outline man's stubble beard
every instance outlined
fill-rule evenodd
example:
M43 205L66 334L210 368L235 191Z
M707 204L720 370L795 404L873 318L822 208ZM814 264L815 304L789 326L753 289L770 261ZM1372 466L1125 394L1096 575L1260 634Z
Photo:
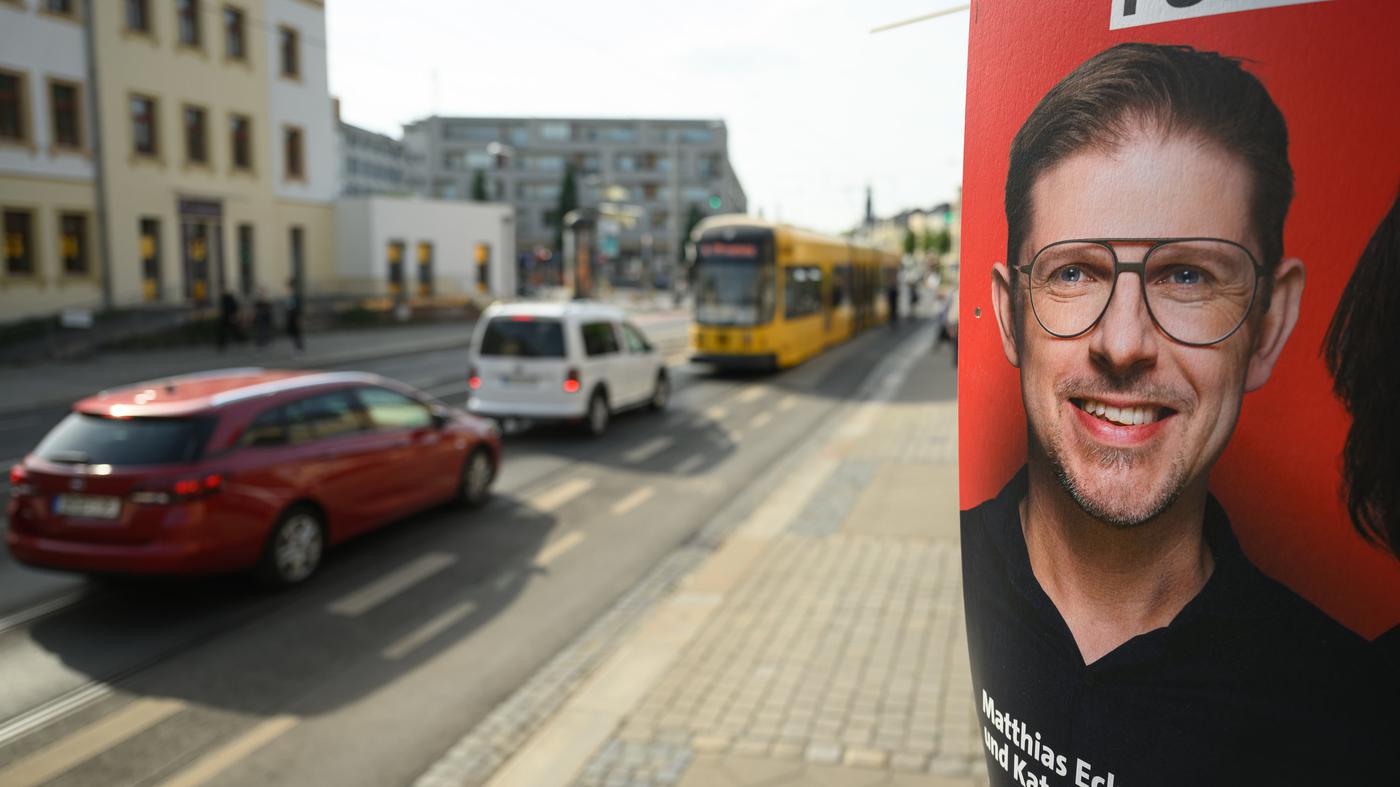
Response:
M1094 499L1072 474L1065 459L1060 434L1052 434L1044 441L1039 440L1033 427L1027 429L1033 452L1038 444L1064 490L1087 515L1117 529L1126 530L1148 523L1168 510L1180 496L1187 483L1187 470L1180 458L1174 459L1168 471L1168 482L1161 493L1146 504L1130 508L1126 505L1111 507L1107 502ZM1106 472L1130 470L1140 459L1139 453L1129 449L1110 448L1102 446L1087 446L1090 463ZM1138 490L1127 490L1131 494Z

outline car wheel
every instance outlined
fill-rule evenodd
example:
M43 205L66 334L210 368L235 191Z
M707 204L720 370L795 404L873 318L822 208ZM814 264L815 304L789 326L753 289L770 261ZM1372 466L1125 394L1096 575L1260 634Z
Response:
M491 485L494 479L495 467L489 451L479 446L469 453L463 466L457 494L457 503L468 508L480 508L489 498Z
M590 399L584 423L584 427L588 434L594 437L601 436L606 431L610 418L610 410L606 394L600 390L596 390Z
M273 528L256 571L258 579L265 584L277 587L285 587L301 583L310 577L318 568L326 545L325 524L320 513L308 506L297 506L287 511Z
M658 374L653 394L649 403L650 410L659 412L664 410L669 402L670 394L670 387L668 375L663 370Z

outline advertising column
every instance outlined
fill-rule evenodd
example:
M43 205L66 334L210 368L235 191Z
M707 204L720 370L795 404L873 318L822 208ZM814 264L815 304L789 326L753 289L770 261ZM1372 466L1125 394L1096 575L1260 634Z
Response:
M1359 0L1064 0L1051 4L979 0L971 8L960 302L960 472L964 593L977 709L992 784L1140 787L1144 785L1379 784L1395 781L1400 555L1400 182L1400 4Z

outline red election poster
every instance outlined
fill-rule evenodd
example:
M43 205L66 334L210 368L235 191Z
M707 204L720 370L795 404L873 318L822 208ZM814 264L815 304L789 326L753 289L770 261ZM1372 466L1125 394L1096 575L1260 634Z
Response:
M971 9L960 291L960 495L965 603L976 695L991 784L1085 785L1370 783L1383 746L1400 732L1384 698L1393 690L1400 606L1400 309L1387 281L1400 283L1400 144L1400 4L1378 0L974 0Z

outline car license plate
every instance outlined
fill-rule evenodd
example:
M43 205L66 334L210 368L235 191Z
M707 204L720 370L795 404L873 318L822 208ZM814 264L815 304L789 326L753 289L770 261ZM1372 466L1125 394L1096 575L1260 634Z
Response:
M503 382L509 385L535 385L540 380L537 377L525 375L507 375L503 377Z
M74 494L61 494L55 498L53 508L55 514L67 516L100 519L115 519L120 515L121 499L113 496L101 496Z

